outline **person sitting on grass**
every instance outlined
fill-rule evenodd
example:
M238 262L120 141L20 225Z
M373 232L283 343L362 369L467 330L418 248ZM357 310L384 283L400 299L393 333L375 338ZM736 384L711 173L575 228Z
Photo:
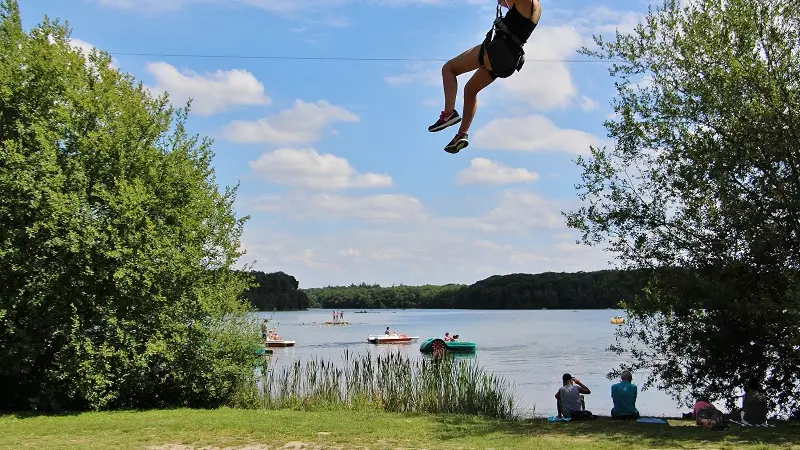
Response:
M617 419L638 419L640 416L636 406L638 390L637 386L632 383L632 375L629 370L625 370L620 374L621 381L611 386L611 396L614 405L611 410L611 417Z
M731 420L741 421L746 424L759 425L765 424L767 420L768 406L767 397L760 387L758 382L751 381L744 387L744 395L742 401L742 410L734 409L730 415Z
M707 429L719 429L727 427L727 422L724 414L720 411L711 403L707 397L700 397L694 406L693 413L697 425Z
M573 420L580 420L594 418L590 411L585 411L585 403L581 394L587 395L591 393L590 389L583 384L579 379L572 377L569 373L565 373L562 377L563 386L556 392L555 396L557 403L558 417L569 418Z

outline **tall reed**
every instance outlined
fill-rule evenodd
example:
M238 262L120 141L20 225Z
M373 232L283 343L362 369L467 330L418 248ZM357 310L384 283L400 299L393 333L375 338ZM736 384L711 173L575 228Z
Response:
M290 365L278 368L268 364L261 373L256 402L261 407L269 409L297 408L308 409L324 407L373 408L394 412L421 413L447 413L470 414L506 419L513 417L514 402L512 390L502 378L486 373L475 361L450 358L433 359L423 358L412 359L397 352L378 356L358 355L345 351L343 356L344 364L338 366L331 361L315 358L305 362L295 361Z

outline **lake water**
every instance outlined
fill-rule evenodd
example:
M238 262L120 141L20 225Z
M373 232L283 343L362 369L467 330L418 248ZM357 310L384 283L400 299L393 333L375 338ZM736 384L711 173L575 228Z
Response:
M567 372L579 378L593 393L586 396L586 409L600 415L608 415L613 404L610 395L611 382L605 375L625 359L605 349L614 342L615 325L610 324L610 317L623 315L623 311L603 310L371 310L367 313L357 313L353 310L344 310L344 319L349 325L325 325L325 321L332 321L332 310L313 309L299 312L261 312L259 318L271 318L270 326L277 324L281 338L295 340L297 346L290 348L274 348L274 365L283 366L297 359L306 360L317 356L341 363L344 350L359 354L399 351L413 358L420 357L419 344L429 337L443 337L445 332L459 334L461 340L477 342L476 358L484 369L502 377L513 387L519 412L527 415L548 416L556 413L555 393L561 385L561 375ZM652 388L642 392L641 386L636 406L642 415L661 416L678 416L688 409L679 407L668 395ZM417 342L405 345L376 345L367 343L367 335L382 334L387 326L400 333L421 338ZM634 373L634 383L642 385L643 375Z

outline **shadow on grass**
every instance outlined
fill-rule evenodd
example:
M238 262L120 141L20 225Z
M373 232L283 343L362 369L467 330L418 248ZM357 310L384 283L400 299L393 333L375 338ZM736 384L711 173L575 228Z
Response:
M646 445L652 447L672 447L724 441L728 443L780 445L795 444L800 441L800 424L786 422L777 424L776 428L741 427L734 424L726 430L707 430L696 426L694 421L675 419L670 419L668 424L656 424L638 423L634 421L619 421L604 417L589 421L552 423L544 419L530 419L514 421L496 421L466 416L438 416L440 439L445 440L460 438L467 436L480 437L496 433L501 433L519 436L563 436L593 438L603 440L613 440L623 447Z
M66 411L50 412L30 410L30 411L0 411L0 415L10 415L17 419L27 419L43 417L66 417L77 416L85 412L83 411Z
M11 415L17 419L28 419L54 417L73 417L88 413L96 412L89 410L65 411L38 411L34 410L20 411L4 411L0 410L0 415ZM179 410L184 408L178 407L172 408L162 408L158 409L154 408L130 409L116 409L108 411L101 411L108 413L143 413L156 410L161 411Z

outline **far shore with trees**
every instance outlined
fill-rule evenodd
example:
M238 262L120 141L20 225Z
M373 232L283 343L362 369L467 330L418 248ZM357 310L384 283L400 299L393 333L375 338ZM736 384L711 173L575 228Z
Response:
M384 309L399 308L444 309L598 309L619 308L621 303L641 293L647 282L647 271L602 270L593 272L496 275L469 285L456 284L411 286L404 285L387 287L366 284L299 289L296 278L281 272L267 274L257 271L252 272L258 285L247 292L255 308L261 311L301 310L309 308L352 309Z

